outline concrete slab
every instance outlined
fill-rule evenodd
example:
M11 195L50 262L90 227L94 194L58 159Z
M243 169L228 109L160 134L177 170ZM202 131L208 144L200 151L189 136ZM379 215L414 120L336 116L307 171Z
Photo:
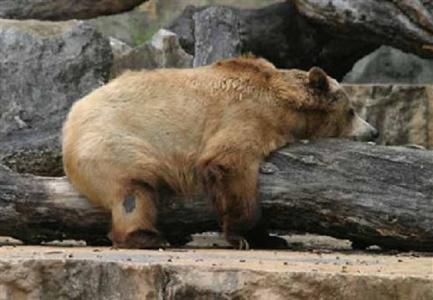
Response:
M188 299L351 299L383 299L433 300L433 257L407 254L391 255L295 252L291 251L239 251L223 249L205 249L135 250L121 250L106 248L68 248L21 246L14 247L6 246L0 248L0 299Z

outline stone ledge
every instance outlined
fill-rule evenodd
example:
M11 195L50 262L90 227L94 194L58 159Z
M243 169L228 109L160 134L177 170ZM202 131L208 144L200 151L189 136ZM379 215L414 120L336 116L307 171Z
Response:
M239 251L216 249L195 250L175 249L164 251L134 250L117 250L106 248L66 248L40 247L1 247L0 252L0 299L165 299L317 299L319 294L321 299L409 299L433 299L433 257L397 256L335 253L331 254L279 251Z

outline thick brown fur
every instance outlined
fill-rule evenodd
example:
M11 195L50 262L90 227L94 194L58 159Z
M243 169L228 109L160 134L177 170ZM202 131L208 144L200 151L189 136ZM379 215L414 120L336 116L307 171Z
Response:
M350 136L355 127L350 114L350 102L337 83L319 69L312 74L319 87L313 84L307 72L296 70L279 70L266 60L249 57L242 57L221 61L209 66L193 69L164 69L152 71L128 72L75 103L65 123L63 131L63 152L65 172L75 187L91 201L112 211L112 238L115 245L122 247L147 248L158 247L163 241L156 227L157 203L161 187L167 187L179 194L197 193L203 190L208 194L219 214L222 227L228 241L235 247L246 248L249 244L259 247L276 246L266 243L267 235L258 224L260 212L257 201L257 181L259 164L270 152L297 139Z

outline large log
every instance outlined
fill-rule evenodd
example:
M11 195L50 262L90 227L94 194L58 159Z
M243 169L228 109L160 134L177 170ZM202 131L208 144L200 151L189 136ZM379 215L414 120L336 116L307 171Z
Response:
M389 45L407 52L411 52L423 57L430 58L433 56L433 17L431 1L409 0L348 0L344 1L336 0L292 0L299 12L315 24L322 26L333 32L337 35L350 36L355 39L382 44Z
M352 240L356 246L378 245L385 248L433 251L433 152L399 147L372 146L368 144L330 140L304 144L296 144L273 153L262 166L260 178L260 197L264 210L263 214L272 230L284 232L295 231L323 234ZM45 240L62 239L85 239L90 245L107 242L105 237L109 226L109 214L91 205L76 193L65 178L41 177L19 174L2 167L0 171L0 235L12 236L28 243L38 243ZM162 197L160 201L159 227L174 241L181 242L188 234L218 229L214 214L202 194L189 198Z
M20 1L10 0L0 0L0 18L11 19L29 19L52 20L57 20L84 19L93 18L105 15L114 14L130 10L147 0L76 0L72 2L68 0L24 0Z

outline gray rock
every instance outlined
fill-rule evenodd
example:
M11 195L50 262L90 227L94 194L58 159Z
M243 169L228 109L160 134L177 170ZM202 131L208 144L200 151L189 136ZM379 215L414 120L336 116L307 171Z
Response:
M2 20L0 24L0 104L0 162L19 172L56 176L62 174L60 146L59 139L62 124L72 103L106 82L110 77L129 69L176 67L192 67L192 57L182 50L175 34L162 29L150 42L135 49L114 38L106 39L86 22L79 21L55 22Z
M181 45L189 53L195 55L195 65L206 64L216 59L242 53L251 53L269 60L280 68L289 68L308 69L313 66L320 66L335 78L341 79L352 67L355 62L375 49L377 45L364 41L354 40L339 36L334 36L327 32L323 31L321 26L314 26L298 13L292 2L284 2L257 9L239 9L225 6L207 7L187 7L183 13L167 27L178 35Z
M353 68L343 79L344 82L351 83L394 83L417 84L429 84L433 83L433 59L423 59L411 54L405 53L397 49L385 46L382 46L374 52L363 58L355 64Z
M67 0L0 0L0 18L23 19L57 20L81 19L85 19L103 15L118 13L124 11L129 10L147 0L77 0L73 1Z
M296 68L306 70L314 66L320 66L332 76L340 80L349 72L357 61L383 44L389 45L428 58L432 58L433 33L433 18L430 10L431 6L427 1L380 1L376 0L360 1L349 0L343 1L331 0L327 1L305 0L303 1L288 1L256 9L238 9L230 7L187 8L168 28L179 35L181 44L187 52L196 56L194 65L209 63L213 59L199 59L211 55L217 58L226 57L232 52L236 55L247 52L266 58L281 68ZM209 15L213 8L215 12L207 20L205 15ZM204 16L199 22L195 22L199 16Z
M193 6L187 6L179 17L174 19L171 24L166 27L169 30L177 34L179 39L180 44L185 51L190 54L194 56L195 50L195 36L194 32L195 30L194 14L206 8L197 7Z
M354 100L357 105L358 112L380 131L379 144L388 145L410 145L414 144L433 150L433 85L345 85L345 89Z
M114 57L119 56L120 56L127 53L133 49L132 47L131 47L127 44L115 38L111 37L109 39L112 50Z
M95 30L82 22L73 21L63 22L56 22L0 20L0 160L10 158L12 165L14 160L8 156L12 152L17 151L21 145L26 144L33 150L45 155L46 151L54 153L52 158L55 163L59 158L56 150L59 144L58 140L60 128L68 110L73 102L107 81L112 60L112 53L108 40L104 38ZM34 164L49 168L50 163L45 160Z
M194 67L196 67L210 64L220 59L238 56L241 54L241 43L239 30L240 28L240 21L239 14L233 9L222 7L211 7L195 13L193 17L194 21L195 35L195 48Z
M150 44L155 50L156 55L155 60L157 63L157 67L162 68L185 68L192 67L192 56L188 54L184 51L180 45L177 37L174 33L164 29L160 29L152 38Z
M191 67L193 58L182 49L177 38L176 34L164 29L161 29L155 34L150 42L137 47L123 54L115 56L111 73L111 77L115 77L122 73L123 71L128 70L153 69L158 68L184 68Z

